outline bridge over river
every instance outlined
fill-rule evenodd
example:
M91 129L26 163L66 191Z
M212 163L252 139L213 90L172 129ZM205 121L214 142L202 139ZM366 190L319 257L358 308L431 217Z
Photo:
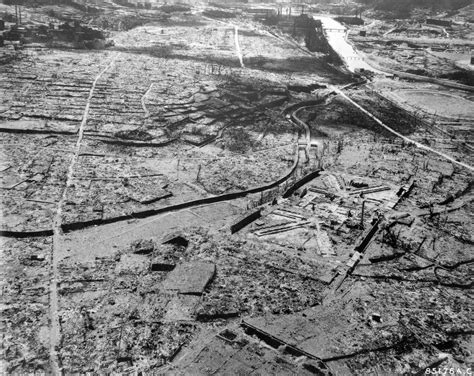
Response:
M313 18L321 21L326 36L329 43L336 53L342 58L348 69L352 72L354 72L359 69L369 70L379 74L386 74L372 67L364 61L347 40L346 35L347 29L342 24L330 17L318 15L313 15Z

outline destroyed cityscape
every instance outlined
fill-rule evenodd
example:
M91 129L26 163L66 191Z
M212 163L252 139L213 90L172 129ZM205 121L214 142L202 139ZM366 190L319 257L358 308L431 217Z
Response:
M0 174L1 178L0 277L0 375L428 375L474 375L473 229L474 113L474 6L471 0L159 0L2 0L0 4Z

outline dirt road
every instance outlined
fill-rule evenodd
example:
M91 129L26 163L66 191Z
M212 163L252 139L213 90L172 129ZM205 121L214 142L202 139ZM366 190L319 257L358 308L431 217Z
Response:
M62 210L66 200L68 189L72 183L75 166L79 157L83 139L85 127L87 123L91 102L97 83L102 76L113 64L119 54L115 54L111 58L107 65L95 78L90 89L87 101L80 126L73 156L69 165L67 176L66 184L63 190L61 198L57 206L54 218L53 227L54 232L52 253L51 257L52 261L51 266L52 269L50 287L50 311L51 321L50 344L50 354L53 372L55 374L60 374L60 367L58 359L57 350L60 343L60 325L58 313L58 283L59 279L58 260L57 254L59 251L60 240L63 235L61 227L63 210Z

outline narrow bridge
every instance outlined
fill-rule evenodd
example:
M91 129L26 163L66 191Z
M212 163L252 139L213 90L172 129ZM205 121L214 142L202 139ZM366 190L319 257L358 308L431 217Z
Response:
M338 32L345 33L346 31L346 29L336 28L325 28L324 31L329 32Z

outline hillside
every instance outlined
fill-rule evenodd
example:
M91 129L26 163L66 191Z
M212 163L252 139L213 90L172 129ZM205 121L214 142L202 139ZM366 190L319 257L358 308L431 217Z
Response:
M359 3L373 7L378 10L404 13L416 8L430 8L433 10L456 10L467 6L471 4L471 0L395 0L358 0Z

